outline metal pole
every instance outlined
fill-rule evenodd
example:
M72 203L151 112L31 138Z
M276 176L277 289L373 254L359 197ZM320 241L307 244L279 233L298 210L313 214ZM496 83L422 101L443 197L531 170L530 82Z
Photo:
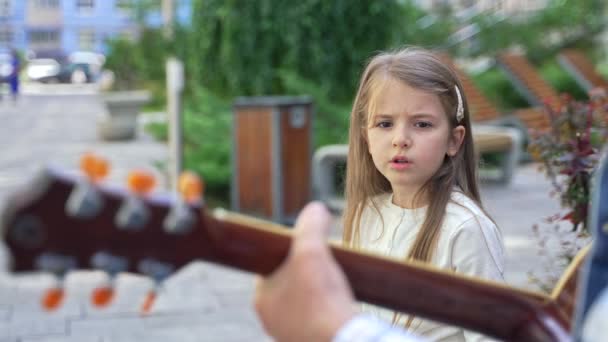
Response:
M161 10L163 19L163 24L165 36L168 40L173 38L173 23L175 15L175 9L174 0L162 0L162 6Z
M177 190L178 178L183 168L182 138L183 134L182 129L181 106L181 95L184 85L184 74L183 63L174 57L170 57L166 63L167 95L167 106L169 122L169 164L170 186L172 190Z

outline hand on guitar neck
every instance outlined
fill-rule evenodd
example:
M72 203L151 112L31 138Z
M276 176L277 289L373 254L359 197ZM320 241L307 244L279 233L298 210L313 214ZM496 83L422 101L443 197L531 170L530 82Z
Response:
M82 164L86 179L72 177L53 169L44 170L27 189L14 195L3 215L3 238L13 257L13 270L18 271L44 270L62 276L71 269L94 268L104 270L112 277L120 272L134 272L149 276L159 282L187 263L200 259L267 276L279 267L288 255L291 242L290 230L268 222L221 210L207 211L202 200L202 183L192 174L183 178L180 197L150 194L153 180L141 173L130 177L130 191L107 187L100 182L107 172L108 166L94 158ZM441 271L418 263L405 263L355 251L331 244L330 251L352 287L353 294L358 300L477 331L499 339L525 341L568 340L569 317L561 311L555 298ZM100 306L111 305L113 288L109 287L92 293L92 300ZM46 303L50 309L61 305L62 291L54 288ZM150 293L143 311L153 306L154 293Z
M278 341L330 341L341 326L356 315L354 297L345 277L324 242L330 226L331 216L321 203L312 203L303 209L295 227L295 240L285 261L272 275L259 280L256 287L255 306L266 331Z

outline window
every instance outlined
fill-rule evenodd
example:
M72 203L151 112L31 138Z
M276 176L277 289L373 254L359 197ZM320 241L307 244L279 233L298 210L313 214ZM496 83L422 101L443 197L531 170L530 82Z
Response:
M94 50L96 41L96 35L94 30L92 29L83 29L78 32L78 45L80 50L86 51L90 51Z
M116 0L115 3L115 7L118 9L126 11L130 11L133 9L134 5L133 0Z
M85 13L94 11L95 5L95 1L93 0L76 0L76 8L78 12L85 12Z
M11 0L0 0L0 16L5 17L11 15Z
M59 32L57 31L31 31L29 32L29 36L30 42L31 42L35 44L50 43L58 43L59 41Z
M13 41L13 34L12 30L8 29L0 29L0 44L5 45L11 45Z
M35 0L34 5L36 8L41 9L58 8L59 6L59 0Z
M135 13L135 5L134 0L115 0L115 5L116 11L120 13L129 17L132 17Z

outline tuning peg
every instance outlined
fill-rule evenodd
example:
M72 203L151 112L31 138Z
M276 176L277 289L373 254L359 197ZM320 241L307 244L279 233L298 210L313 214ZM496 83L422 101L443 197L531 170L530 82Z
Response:
M158 290L162 281L168 277L175 270L173 265L148 258L140 261L138 265L138 271L143 274L153 279L156 284L155 288L148 292L145 297L140 310L142 314L148 314L152 308L157 296Z
M141 314L144 315L148 314L151 310L157 297L157 291L154 289L148 292L145 297L140 310Z
M74 270L77 266L77 259L71 256L67 256L55 253L44 253L35 260L35 266L40 270L49 272L54 274L59 277L63 277L69 270Z
M111 276L113 276L120 272L127 271L128 267L128 261L125 257L116 256L110 253L106 252L96 252L91 258L90 262L93 268L101 270L106 272Z
M44 253L35 260L35 266L40 270L52 273L58 277L58 279L63 279L64 276L68 271L76 268L77 264L76 258L70 256L66 256L54 253ZM46 291L41 300L41 304L44 309L48 311L53 311L60 307L65 296L65 292L60 280L58 285Z
M66 211L71 216L81 218L91 218L96 216L101 210L103 206L103 200L93 185L99 182L106 177L109 171L109 164L106 160L91 153L85 153L81 159L80 164L81 170L87 179L79 182L70 195L66 204Z
M157 283L159 283L173 273L175 269L173 265L150 258L147 258L140 261L137 266L138 272L151 278Z
M98 182L105 178L109 172L109 164L107 160L96 155L92 153L85 153L81 158L80 162L80 166L81 170L87 177L92 183Z
M152 190L155 185L155 180L153 175L147 171L141 170L137 170L129 173L127 180L128 186L131 191L138 195L143 196L147 194Z
M173 234L185 234L190 232L193 228L196 221L196 215L192 211L192 210L187 204L180 200L178 200L172 207L169 212L163 223L163 227L166 232Z
M134 171L129 174L127 181L129 189L135 194L127 197L119 209L115 219L116 225L122 229L129 230L139 230L143 228L149 219L149 210L141 200L140 197L144 196L151 191L155 183L154 177L146 171Z
M66 203L66 211L70 216L84 219L96 217L103 208L103 201L101 196L99 193L91 183L84 181L80 181L72 191Z
M108 306L114 298L115 294L114 285L112 280L109 285L101 286L94 289L91 295L91 302L94 306L99 308Z
M196 221L196 216L192 209L187 203L194 204L200 202L202 199L204 184L198 175L189 171L185 171L180 176L178 180L178 189L179 197L175 204L172 207L164 222L163 226L166 232L174 234L185 234L191 231Z
M110 304L114 297L115 291L114 292L113 280L119 272L127 271L128 267L128 260L123 257L113 255L107 252L96 252L91 258L90 262L92 267L106 272L110 278L109 284L96 288L91 295L91 301L94 306L99 307L104 307Z
M115 222L118 227L125 230L137 231L142 229L148 221L150 215L149 211L143 202L139 198L132 196L128 196L119 209L115 218Z
M196 173L189 171L185 171L180 174L178 181L178 191L181 197L185 202L190 203L194 203L199 202L202 198L203 193L204 189L204 183L200 177Z
M43 297L41 302L41 306L47 311L53 311L59 308L61 305L65 296L65 292L62 286L58 286L47 290Z

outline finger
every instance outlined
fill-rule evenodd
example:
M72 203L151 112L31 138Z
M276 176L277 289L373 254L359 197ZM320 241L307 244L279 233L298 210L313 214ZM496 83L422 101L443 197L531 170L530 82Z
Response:
M302 210L296 221L294 232L295 235L294 250L309 244L318 245L324 244L330 230L332 221L332 216L326 208L325 205L320 202L311 202Z
M264 285L264 281L265 281L263 277L258 275L255 275L254 278L254 287L257 293L258 292L262 289Z
M260 314L262 311L261 300L264 287L264 280L263 278L259 276L255 276L254 281L254 288L255 288L253 296L253 302L255 310Z

